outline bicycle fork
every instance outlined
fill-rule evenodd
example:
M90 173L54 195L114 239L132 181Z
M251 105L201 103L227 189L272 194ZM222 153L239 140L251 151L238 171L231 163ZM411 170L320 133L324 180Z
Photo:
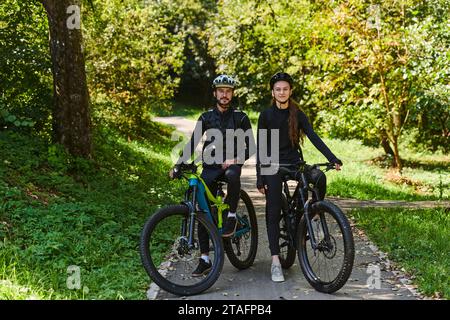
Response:
M188 199L188 194L186 194L186 199L181 203L188 207L189 212L187 217L183 220L181 228L181 238L187 240L187 245L189 250L195 248L194 234L195 230L195 219L196 211L195 213L196 203L196 199L197 187L193 185L192 191L192 195L191 199ZM188 237L185 236L188 232Z
M308 199L304 206L304 211L306 222L308 232L310 240L311 246L314 251L318 249L324 249L317 241L313 226L311 222L312 220L312 215L311 210L313 203L313 199ZM324 212L320 212L320 221L323 232L327 250L333 250L333 245L331 241L327 224L325 220Z

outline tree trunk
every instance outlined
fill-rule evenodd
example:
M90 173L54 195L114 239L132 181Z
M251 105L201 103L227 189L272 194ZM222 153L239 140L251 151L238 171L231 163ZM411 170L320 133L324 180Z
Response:
M390 156L394 156L394 152L391 147L389 143L389 140L386 134L387 133L382 133L381 136L381 141L380 143L384 150L385 154Z
M394 159L395 161L394 166L398 171L398 173L402 174L402 165L403 165L399 154L398 145L398 137L394 135L392 143L394 148Z
M78 156L89 157L92 149L91 138L91 125L89 103L89 95L87 87L84 56L82 48L82 35L80 27L73 24L74 18L74 11L67 11L69 7L75 5L81 8L81 0L41 0L47 12L50 32L50 49L52 60L52 67L54 86L55 105L53 111L53 133L54 141L61 144L72 154Z

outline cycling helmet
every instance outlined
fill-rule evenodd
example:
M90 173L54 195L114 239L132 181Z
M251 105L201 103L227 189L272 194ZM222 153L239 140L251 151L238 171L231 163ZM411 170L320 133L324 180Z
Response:
M224 75L220 75L213 80L213 88L225 87L234 89L236 82L233 78L227 75L223 74Z
M291 76L287 73L283 72L279 72L272 76L272 77L270 80L270 89L272 90L275 83L279 81L285 81L289 83L292 89L293 85L293 80Z

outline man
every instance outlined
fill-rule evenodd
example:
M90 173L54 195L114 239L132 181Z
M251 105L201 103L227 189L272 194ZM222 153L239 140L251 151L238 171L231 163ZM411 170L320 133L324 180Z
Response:
M201 176L210 190L215 195L217 191L216 180L222 180L228 183L226 202L229 206L229 212L223 226L223 237L230 237L234 234L237 224L236 213L240 192L240 182L241 168L244 163L255 151L255 145L249 118L244 112L232 108L231 103L236 82L233 78L227 75L221 75L213 80L213 92L216 102L215 107L200 116L189 143L184 147L183 154L176 164L188 162L201 138L206 131L207 138L204 144L202 153L203 169ZM209 237L203 226L199 225L198 231L201 255L198 266L192 275L197 276L205 275L211 270L212 264L209 258ZM240 134L244 134L245 148L241 148L242 144L236 143Z

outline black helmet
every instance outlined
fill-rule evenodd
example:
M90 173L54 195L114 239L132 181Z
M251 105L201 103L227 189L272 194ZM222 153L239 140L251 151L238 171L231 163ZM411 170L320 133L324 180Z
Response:
M213 80L213 84L212 86L213 88L226 87L234 89L236 82L233 78L225 74L221 75L220 75Z
M279 72L272 76L272 77L270 80L270 89L272 90L275 83L279 81L285 81L289 83L292 89L293 85L293 80L291 76L287 73L283 72Z

